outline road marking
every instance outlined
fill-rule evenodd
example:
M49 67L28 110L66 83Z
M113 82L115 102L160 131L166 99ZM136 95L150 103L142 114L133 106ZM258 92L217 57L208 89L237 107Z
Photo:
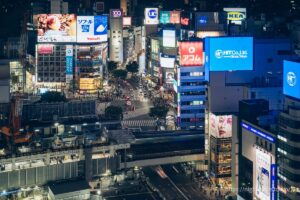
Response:
M176 168L175 166L172 167L176 173L180 173L179 172Z

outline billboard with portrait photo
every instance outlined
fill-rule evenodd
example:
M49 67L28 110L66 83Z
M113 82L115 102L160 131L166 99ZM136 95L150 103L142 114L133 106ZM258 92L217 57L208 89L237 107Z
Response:
M173 84L174 82L174 72L170 71L168 73L168 70L165 74L165 82L169 84Z
M36 21L38 33L38 42L50 43L69 42L76 42L76 15L72 14L41 14L33 16L35 21Z
M209 133L216 138L227 138L232 137L232 115L222 115L218 116L212 113L210 113L209 122Z

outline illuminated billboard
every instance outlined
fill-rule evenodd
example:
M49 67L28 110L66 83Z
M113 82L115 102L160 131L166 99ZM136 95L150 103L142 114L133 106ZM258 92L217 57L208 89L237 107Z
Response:
M181 17L180 21L181 23L181 25L186 26L190 25L189 24L190 19L187 17Z
M175 63L175 57L168 56L163 54L160 54L160 66L164 68L172 68L173 70Z
M131 26L132 24L132 18L130 17L123 17L123 26Z
M201 38L212 37L225 36L225 32L221 31L199 31L196 33L196 37Z
M79 86L80 90L95 90L99 87L100 83L100 80L93 78L81 78L79 79L80 81Z
M284 61L283 78L283 94L299 99L300 99L300 63L289 61Z
M158 8L145 8L145 25L155 25L159 23L158 16Z
M110 12L110 17L113 18L120 18L124 15L123 14L122 10L118 9L111 9Z
M174 48L176 45L176 34L175 30L163 30L163 47L169 47Z
M166 24L170 23L170 11L160 11L160 23L162 24Z
M159 41L155 39L151 39L151 52L154 53L158 54L159 50Z
M165 82L169 84L173 84L174 82L174 72L170 71L168 72L166 72L165 75Z
M266 200L270 199L271 191L271 175L270 171L271 167L271 155L268 154L259 149L256 149L256 158L255 171L255 175L254 180L256 184L255 190L255 196L259 198L260 199Z
M103 42L107 41L107 35L108 17L106 16L78 16L77 19L77 42L80 43L88 43L99 42Z
M71 76L73 75L73 46L71 45L66 45L66 75L70 77Z
M224 12L226 13L227 24L231 23L229 22L239 25L243 24L242 23L246 18L246 8L224 8Z
M51 44L39 44L37 48L38 50L38 54L43 55L49 54L53 54L53 45Z
M37 23L38 37L38 42L52 43L53 42L76 42L76 16L73 14L40 14L35 16L35 19Z
M179 24L180 22L180 11L170 11L170 23L175 24Z
M200 42L180 42L179 45L180 64L180 66L201 66L204 64L203 57L203 43L199 41Z
M213 37L211 38L206 38L206 48L207 60L210 71L222 71L245 70L253 70L253 37Z
M225 138L232 137L232 115L222 115L218 116L213 114L214 113L210 113L209 122L209 133L216 138Z

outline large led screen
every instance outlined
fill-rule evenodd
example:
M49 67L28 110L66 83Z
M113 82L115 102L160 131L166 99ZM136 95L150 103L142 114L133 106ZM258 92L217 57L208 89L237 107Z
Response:
M246 70L253 70L253 37L213 37L211 38L206 38L205 42L206 46L207 60L210 71L223 71Z
M232 115L223 115L219 116L215 115L212 113L210 113L209 122L209 133L216 138L225 138L232 137Z
M283 92L284 94L295 98L300 99L300 63L289 61L284 61L283 78L284 83L283 84Z
M35 16L35 19L37 23L38 37L38 42L52 43L61 42L76 42L76 16L73 14L40 14Z
M180 42L179 45L180 63L181 66L202 66L204 62L203 59L203 43L201 42Z
M103 42L107 41L107 35L108 17L106 16L78 16L77 19L77 42L80 43L88 43L99 42Z
M255 191L255 195L260 199L266 200L270 199L271 191L271 176L270 172L271 166L271 157L269 154L265 153L261 150L260 149L256 149L256 161L255 172L255 176L254 180L256 184Z

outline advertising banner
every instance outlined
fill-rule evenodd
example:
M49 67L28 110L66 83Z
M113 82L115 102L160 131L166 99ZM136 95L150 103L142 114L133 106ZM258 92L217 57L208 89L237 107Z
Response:
M230 22L238 25L239 25L243 24L242 23L246 18L246 8L224 8L224 12L226 13L227 23L228 25Z
M107 16L78 16L77 19L77 42L80 43L88 43L99 42L103 42L107 41L107 32L108 20Z
M214 38L206 38L207 52L207 56L208 64L210 71L222 71L245 70L253 70L253 37L216 37Z
M176 47L176 34L175 30L163 30L163 47L169 47L173 48Z
M166 72L165 77L165 82L169 84L175 83L174 82L174 72L169 71L171 72Z
M180 21L181 23L181 25L186 26L190 25L189 24L190 19L187 17L181 17Z
M159 58L160 62L160 66L164 68L170 68L174 69L175 61L175 57L165 56L167 55L161 54L160 55L160 60Z
M145 8L145 25L155 25L159 23L158 16L158 8Z
M73 75L73 46L71 45L66 45L66 73L67 77L69 75Z
M53 54L53 45L51 44L42 44L38 45L38 54L42 55L49 54Z
M166 24L170 23L170 11L160 11L160 23L162 24Z
M300 63L289 61L284 61L283 78L284 83L283 84L283 94L299 99L300 99Z
M255 174L255 178L254 180L256 184L255 190L255 194L259 199L268 200L270 199L271 192L270 188L271 188L270 182L271 184L271 176L270 172L271 166L271 157L269 154L265 153L261 150L260 149L256 149L256 159Z
M201 42L180 42L179 45L180 62L180 66L201 66L204 64L203 57L203 43Z
M69 42L76 42L76 16L73 14L40 14L35 16L35 20L37 21L38 39L38 42L50 43Z
M221 31L199 31L196 33L196 37L200 38L213 37L225 36L225 32Z
M123 17L123 26L131 26L132 24L132 18L130 17Z
M225 115L217 116L212 113L210 113L209 122L209 133L216 138L225 138L232 137L232 115Z
M179 24L180 22L180 11L170 11L170 23L175 24Z

